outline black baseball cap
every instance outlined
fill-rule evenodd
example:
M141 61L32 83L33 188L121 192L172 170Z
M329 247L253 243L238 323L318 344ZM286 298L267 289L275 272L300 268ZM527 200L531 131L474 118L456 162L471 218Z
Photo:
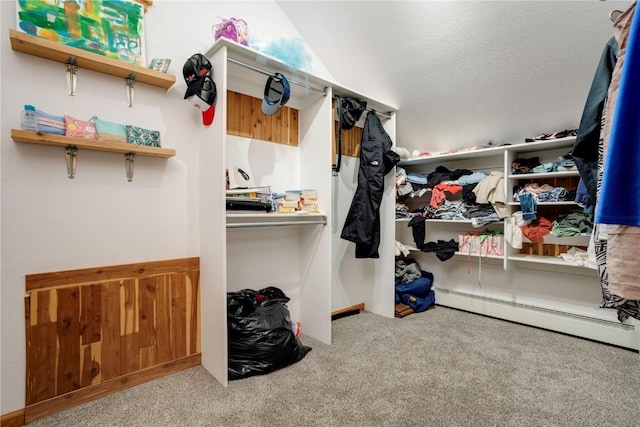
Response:
M194 54L186 61L183 67L183 74L187 87L184 99L186 99L202 91L205 80L204 76L211 76L212 70L212 66L208 59L203 54Z

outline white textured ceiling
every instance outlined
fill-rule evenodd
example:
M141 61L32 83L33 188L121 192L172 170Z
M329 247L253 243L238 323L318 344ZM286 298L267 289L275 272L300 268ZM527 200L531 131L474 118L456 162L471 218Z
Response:
M430 151L473 146L491 139L498 143L520 141L525 137L578 126L583 107L595 69L605 44L614 33L608 14L613 9L626 9L632 1L510 1L500 2L478 1L279 1L278 4L325 67L340 84L398 108L396 144L400 146Z

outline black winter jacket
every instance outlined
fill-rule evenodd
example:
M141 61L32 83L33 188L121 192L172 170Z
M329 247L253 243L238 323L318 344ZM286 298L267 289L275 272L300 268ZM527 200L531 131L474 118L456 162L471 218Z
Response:
M360 152L360 165L358 175L358 185L342 231L341 238L356 243L356 258L379 258L378 248L380 243L380 223L379 210L384 190L384 176L390 172L400 159L399 155L391 150L393 144L389 136L384 129L379 119L374 112L369 112L364 126Z

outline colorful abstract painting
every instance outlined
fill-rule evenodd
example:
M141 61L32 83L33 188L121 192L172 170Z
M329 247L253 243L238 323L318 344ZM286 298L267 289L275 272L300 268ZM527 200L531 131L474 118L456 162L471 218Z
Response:
M19 31L105 56L145 67L143 39L144 8L142 4L132 0L16 0L17 26Z

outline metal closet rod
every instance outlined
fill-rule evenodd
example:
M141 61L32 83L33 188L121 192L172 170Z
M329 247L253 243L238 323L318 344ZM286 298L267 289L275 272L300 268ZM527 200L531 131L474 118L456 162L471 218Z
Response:
M367 107L364 109L367 111L374 112L376 115L384 117L388 119L391 119L391 113L386 113L380 112L374 109ZM334 95L334 99L340 98L340 96L336 95Z
M247 68L265 75L272 77L276 77L275 74L268 71L243 62L236 60L232 58L227 58L228 61ZM288 82L304 88L306 89L315 91L321 93L326 96L326 89L319 89L291 79L287 79Z

